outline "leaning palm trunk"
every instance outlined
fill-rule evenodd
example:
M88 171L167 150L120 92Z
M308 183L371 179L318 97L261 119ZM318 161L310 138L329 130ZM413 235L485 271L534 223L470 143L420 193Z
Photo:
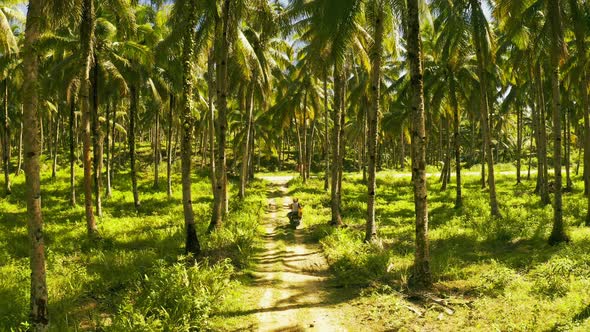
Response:
M12 194L11 193L10 169L11 149L10 130L8 112L8 81L5 77L4 82L4 92L3 119L3 131L2 135L3 155L3 159L5 182L5 191L6 195Z
M183 47L183 86L182 129L181 157L182 179L182 190L186 237L185 247L186 253L190 253L197 256L200 252L200 245L197 236L192 202L191 183L191 135L193 131L194 121L192 113L192 98L193 85L191 71L191 64L194 46L194 37L189 28L184 36ZM191 28L196 25L196 0L192 0L189 4L188 23Z
M248 88L248 93L246 106L247 112L247 117L246 136L244 141L244 145L242 157L241 171L240 184L240 188L239 195L240 199L245 199L246 184L248 177L248 169L251 135L251 131L253 119L253 97L254 91L252 85Z
M552 231L549 240L549 244L555 244L570 241L564 230L563 216L562 195L561 155L561 125L559 79L560 65L563 49L563 32L561 24L560 0L549 0L548 5L548 11L551 22L552 32L552 44L551 65L552 73L551 77L552 89L552 103L554 151L554 173L555 178L554 213L554 219Z
M23 89L23 120L26 124L24 131L25 142L24 146L26 187L26 194L28 229L28 233L31 247L30 254L31 282L30 293L30 316L31 330L36 332L47 331L49 323L48 310L48 299L46 279L43 225L41 209L40 166L40 157L41 151L40 147L37 85L38 81L38 57L34 46L41 35L41 20L37 19L41 16L41 1L35 0L30 0L28 6L23 57L24 78Z
M411 104L413 115L412 156L412 175L414 187L414 198L416 218L416 247L412 281L414 285L421 288L430 286L432 282L430 268L428 229L428 220L426 174L426 140L422 60L422 54L420 36L420 28L418 8L418 0L407 0L408 26L407 42L408 52L408 59L410 71L412 94Z
M376 237L377 231L375 216L376 180L376 149L378 137L378 115L380 107L380 93L381 67L383 48L383 36L384 32L383 19L383 3L381 3L375 18L375 33L372 57L371 84L371 107L367 113L368 131L368 136L367 140L368 146L368 177L367 188L368 196L365 241L370 242Z
M216 59L216 72L218 115L218 120L216 128L218 149L216 168L216 187L211 222L208 230L211 231L222 226L223 219L223 215L227 206L226 200L227 194L226 153L225 153L227 134L227 108L228 76L229 42L228 38L230 10L230 0L223 0L222 17L217 19L215 29L215 35L216 43L215 47Z
M93 211L92 192L92 176L91 145L91 133L90 122L91 118L90 95L90 71L92 66L94 42L95 21L94 4L94 0L84 0L80 32L84 63L81 80L80 95L83 135L83 154L84 176L84 183L85 205L87 228L89 235L93 236L98 233Z

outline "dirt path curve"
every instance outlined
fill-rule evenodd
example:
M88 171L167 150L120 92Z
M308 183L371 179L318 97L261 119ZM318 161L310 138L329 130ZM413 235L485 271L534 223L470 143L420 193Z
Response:
M353 307L342 299L338 299L335 295L339 290L327 287L326 272L327 265L318 245L304 243L304 229L292 230L286 227L287 221L286 215L291 198L287 196L287 182L293 177L283 176L281 177L263 177L273 185L269 193L268 210L264 221L266 230L265 243L265 251L257 256L257 267L255 274L258 280L256 286L260 288L261 297L257 308L253 310L258 322L258 331L357 331L366 330L367 325L359 326L359 322L350 311Z

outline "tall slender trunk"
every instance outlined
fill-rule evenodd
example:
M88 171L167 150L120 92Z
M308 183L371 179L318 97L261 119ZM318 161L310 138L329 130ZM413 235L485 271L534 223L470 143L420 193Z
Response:
M172 182L171 178L172 170L172 140L173 118L173 112L175 105L175 100L174 95L170 92L169 101L168 126L167 137L167 195L169 199L172 197Z
M564 228L562 199L561 148L561 103L559 86L560 66L564 44L563 37L563 29L561 21L561 8L559 0L549 0L548 5L547 12L552 14L548 15L551 21L552 39L551 66L552 73L551 77L552 89L552 104L553 126L554 152L554 174L555 178L554 199L554 219L552 231L548 241L551 245L563 242L568 242L569 238L565 232Z
M311 125L309 137L307 145L306 156L307 156L306 163L307 167L306 168L306 178L309 179L310 175L310 170L312 165L314 150L314 144L315 140L314 139L316 127L316 123L317 117L314 112L314 117L311 121Z
M216 192L216 169L215 146L215 111L214 107L215 75L215 58L214 51L210 51L208 58L208 77L207 81L208 87L208 99L209 135L209 142L210 164L210 175L211 181L212 191L215 196Z
M223 220L223 216L228 205L226 202L227 198L227 175L226 154L225 152L227 136L227 104L228 84L229 36L230 0L223 0L222 13L221 17L216 20L215 29L216 76L218 115L218 120L216 129L218 149L216 168L216 193L214 196L214 201L211 222L209 226L209 232L222 226Z
M154 188L159 188L159 167L161 155L160 128L160 109L156 114L155 124L154 151L154 185L153 183Z
M371 74L371 104L366 117L368 128L368 135L367 139L368 147L368 173L367 192L368 196L367 203L367 210L365 238L365 242L370 242L377 236L377 226L375 217L376 183L376 149L378 137L379 125L378 116L380 108L380 100L381 66L383 50L384 21L384 12L383 3L381 2L375 17L375 28L374 43L371 56L372 63Z
M547 146L547 138L545 120L546 119L545 112L545 105L541 72L541 68L540 64L537 64L536 69L536 79L538 102L538 124L540 143L538 146L538 157L541 161L541 169L538 170L539 182L539 188L542 204L551 204L549 193L548 180L548 169Z
M301 136L301 130L299 124L298 124L296 115L293 115L293 122L297 139L297 150L298 154L297 165L297 170L302 178L303 178L303 158L304 160L303 151L303 144Z
M37 0L30 0L27 13L23 58L24 77L23 84L23 120L26 124L24 128L24 155L25 161L24 166L26 182L25 194L27 207L28 232L30 244L30 260L31 276L30 299L30 329L37 332L47 331L49 326L48 305L48 296L46 279L43 223L41 207L40 155L41 153L39 131L38 96L37 88L38 80L38 55L34 46L42 33L41 22L42 1Z
M570 170L571 166L570 133L570 125L569 112L567 109L564 115L565 124L564 125L564 148L565 158L566 180L566 191L572 191L572 184Z
M588 92L588 74L586 69L587 63L586 33L587 29L584 20L578 18L583 17L577 0L569 0L569 5L573 19L573 28L575 39L575 43L577 50L577 61L581 72L580 79L581 87L579 91L582 103L584 123L584 133L583 137L584 155L584 194L588 195L590 188L590 104ZM588 198L588 211L586 217L586 225L590 227L590 195Z
M23 149L23 135L24 127L23 122L24 119L22 105L21 107L21 116L20 127L19 140L18 153L17 168L15 174L16 176L20 175L22 167Z
M430 258L429 249L428 226L427 190L426 177L426 140L424 101L423 79L422 62L422 53L420 35L420 26L418 4L418 0L408 0L408 32L407 37L408 57L412 95L411 101L413 125L412 132L412 168L414 191L414 199L416 218L416 248L412 279L412 284L421 288L429 288L432 282L430 268Z
M139 211L140 207L140 203L138 189L136 169L136 146L135 141L136 139L135 124L137 117L137 110L138 106L139 96L138 90L135 85L130 85L130 99L129 120L128 141L130 157L130 173L132 182L132 186L135 210Z
M523 118L522 111L522 107L518 107L517 114L517 159L516 180L517 184L521 184L521 168L522 148L522 121L523 123L522 116Z
M76 100L74 96L72 96L70 102L69 132L69 145L70 177L70 202L71 206L76 206L76 187L75 178L76 162L75 147L76 149L75 140L75 110Z
M254 90L251 82L248 88L246 104L247 119L246 120L247 123L246 128L246 136L244 141L244 145L242 157L240 185L239 198L244 200L245 196L246 186L248 175L248 166L250 150L251 131L253 119Z
M445 145L440 149L445 151L444 161L444 165L442 173L442 183L441 190L446 191L449 180L448 176L451 166L450 164L451 160L451 151L448 147L450 142L450 130L449 119L445 116L444 122L445 140Z
M102 212L101 189L102 185L101 180L101 166L102 162L101 145L101 138L99 116L99 108L98 93L99 89L98 85L99 79L99 65L97 52L94 50L94 59L93 72L91 76L92 82L91 84L92 88L92 133L93 153L94 179L94 194L96 210L96 214L98 217L102 217Z
M84 0L80 30L82 53L84 61L80 89L80 97L82 118L83 140L84 187L87 229L89 236L96 236L98 232L93 210L92 193L92 179L91 140L91 125L92 111L90 101L91 88L90 73L93 63L94 36L95 26L94 0Z
M3 81L4 89L4 98L2 119L3 121L2 125L3 129L2 137L3 163L4 167L5 185L5 191L6 195L10 195L12 192L11 188L10 173L11 146L10 133L10 129L8 111L8 80L6 77Z
M480 102L483 138L488 169L488 180L491 214L495 217L501 218L501 214L499 208L496 196L496 191L494 169L493 150L492 152L493 144L491 134L491 127L489 124L489 114L488 85L484 56L482 46L482 42L481 37L474 27L473 35L477 51L476 54L478 66L478 70L480 79ZM478 0L471 0L475 6L481 6L480 1Z
M326 68L324 71L324 78L323 87L324 97L323 95L324 100L325 128L324 133L324 137L325 165L324 186L324 190L327 191L329 190L330 164L330 156L329 149L330 151L329 128L329 119L328 96L328 91L327 87L328 79L328 71Z
M308 130L307 125L308 121L307 102L307 89L304 94L303 109L302 108L303 114L303 120L302 127L303 131L302 138L303 139L302 144L302 152L301 150L302 163L301 173L303 180L304 185L308 179L306 177L307 173L307 149L308 141L307 134Z
M111 170L112 148L112 141L113 137L111 134L111 120L114 128L114 120L112 116L111 107L111 103L107 101L106 108L106 152L106 183L107 181L106 188L105 196L108 200L112 195L111 180Z
M196 232L196 227L192 203L191 182L191 139L194 123L194 119L192 113L192 98L193 84L191 72L192 67L191 63L194 50L194 37L192 33L192 29L188 29L183 39L183 85L182 128L181 158L182 178L182 186L183 206L186 235L185 249L187 253L198 255L201 249ZM197 18L196 9L196 0L191 0L188 5L189 14L188 18L189 26L195 27Z
M56 178L59 149L60 137L59 132L60 132L59 128L60 122L60 117L59 113L56 114L55 123L55 129L53 145L53 151L54 149L52 164L52 179Z
M457 99L456 94L456 85L454 77L451 70L449 69L450 96L451 100L451 104L453 109L454 129L454 141L455 155L456 187L456 191L455 208L462 208L462 194L461 171L461 159L460 148L461 144L460 137L460 119L459 108Z
M331 219L330 224L336 226L342 226L342 219L340 209L340 193L338 183L339 178L340 152L340 139L341 141L340 130L342 113L342 99L341 99L343 80L343 73L342 64L334 64L334 100L333 121L332 151L331 198Z

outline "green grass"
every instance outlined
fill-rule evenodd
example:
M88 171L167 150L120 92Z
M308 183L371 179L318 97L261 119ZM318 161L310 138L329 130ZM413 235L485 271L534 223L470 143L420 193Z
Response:
M230 295L240 293L250 283L245 274L251 263L252 256L260 247L261 230L258 225L265 202L265 184L258 180L253 182L245 202L232 203L231 212L222 230L206 237L205 232L209 222L212 198L209 180L206 176L193 176L193 202L199 237L206 258L196 266L187 262L183 256L184 226L181 199L180 176L174 175L173 198L167 199L164 176L159 190L152 187L153 176L147 167L139 176L141 212L135 213L129 178L125 172L116 172L112 198L103 200L103 217L96 219L102 239L98 241L89 240L86 233L84 214L81 169L78 169L77 207L69 207L69 174L65 166L53 182L48 167L42 171L42 198L47 260L47 281L49 292L49 311L52 331L66 331L103 329L119 331L168 329L178 331L188 330L188 326L197 326L200 330L217 329L209 317L227 306L235 306ZM29 293L28 240L26 226L26 208L24 202L24 174L13 179L13 195L0 198L0 307L0 330L26 329ZM191 287L186 287L186 280L190 280Z
M371 244L363 244L366 203L366 187L358 174L345 174L343 186L343 218L348 227L336 230L326 225L330 216L329 195L323 191L323 180L312 178L305 187L298 179L292 181L290 195L297 196L305 207L305 223L309 230L307 240L322 243L329 264L334 286L349 288L350 292L361 290L359 301L376 309L370 314L384 322L386 328L408 330L420 329L461 331L466 330L575 330L584 331L590 328L590 229L581 226L585 217L587 200L583 195L582 177L574 177L574 192L564 194L564 219L572 241L569 245L549 246L547 240L552 225L553 211L551 206L543 206L534 192L535 178L515 186L515 174L497 174L497 188L503 219L491 219L487 190L481 190L478 176L465 176L463 189L464 207L459 210L454 208L455 189L454 176L447 191L442 192L436 178L429 178L429 211L431 250L431 269L436 282L432 293L445 300L449 311L437 304L413 293L407 286L414 255L414 210L412 188L409 177L398 177L396 172L385 171L378 174L377 220L379 227L379 241ZM502 171L511 171L509 165L503 165ZM417 308L422 316L407 308Z

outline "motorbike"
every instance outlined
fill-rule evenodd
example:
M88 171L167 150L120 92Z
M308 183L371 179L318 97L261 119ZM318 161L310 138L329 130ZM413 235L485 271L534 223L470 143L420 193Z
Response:
M298 216L300 215L296 213L289 213L288 215L290 227L296 228L301 224L302 220L302 216Z

